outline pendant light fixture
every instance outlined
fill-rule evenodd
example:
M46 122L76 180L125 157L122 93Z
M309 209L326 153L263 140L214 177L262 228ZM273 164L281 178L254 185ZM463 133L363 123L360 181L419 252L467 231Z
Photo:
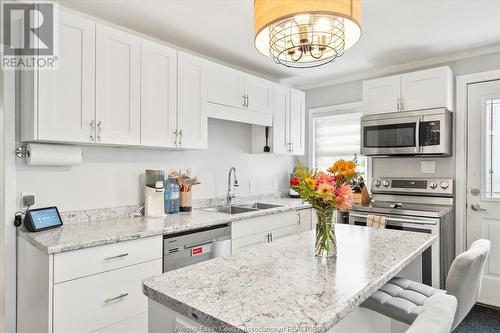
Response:
M320 66L332 62L358 41L361 35L360 14L360 0L254 0L254 21L255 47L263 54L274 59L275 62L289 67L300 68L307 68Z

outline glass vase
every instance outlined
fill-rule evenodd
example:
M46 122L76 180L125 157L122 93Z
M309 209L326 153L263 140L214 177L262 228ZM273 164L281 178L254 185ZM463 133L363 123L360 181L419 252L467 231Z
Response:
M337 249L335 233L335 229L336 217L337 215L335 210L326 210L316 209L317 218L316 229L315 252L315 256L325 258L335 257L337 253Z

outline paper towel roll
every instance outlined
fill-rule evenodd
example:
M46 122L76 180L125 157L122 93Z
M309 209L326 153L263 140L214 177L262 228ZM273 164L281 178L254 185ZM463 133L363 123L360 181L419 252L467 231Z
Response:
M31 143L27 145L27 150L29 151L29 155L26 160L27 165L54 166L68 166L79 165L82 160L82 151L80 147L62 145L40 144Z

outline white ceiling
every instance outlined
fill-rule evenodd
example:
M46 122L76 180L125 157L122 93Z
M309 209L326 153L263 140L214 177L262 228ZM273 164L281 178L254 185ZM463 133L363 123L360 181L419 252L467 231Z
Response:
M261 55L253 46L253 0L60 0L61 4L111 22L163 40L167 42L241 68L295 85L303 85L320 81L336 80L376 69L395 66L466 50L500 45L500 0L362 0L362 36L360 41L341 58L328 65L313 69L288 69Z

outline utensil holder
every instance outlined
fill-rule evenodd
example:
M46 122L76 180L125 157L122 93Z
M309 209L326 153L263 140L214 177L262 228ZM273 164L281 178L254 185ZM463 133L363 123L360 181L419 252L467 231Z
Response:
M179 210L182 212L187 212L192 211L192 192L190 191L186 192L180 192L180 205Z

